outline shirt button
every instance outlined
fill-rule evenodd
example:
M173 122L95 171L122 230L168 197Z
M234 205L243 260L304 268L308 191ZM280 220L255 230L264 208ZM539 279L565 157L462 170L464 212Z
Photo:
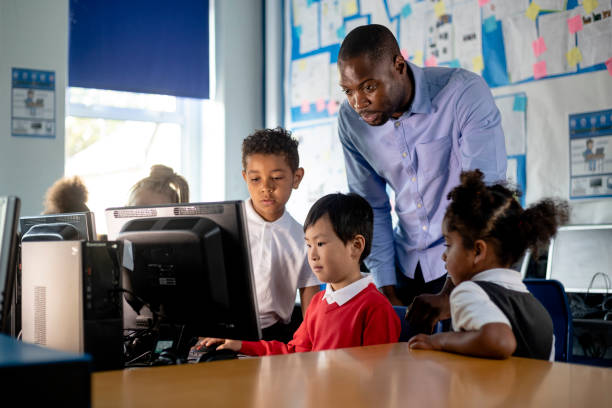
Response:
M405 152L404 153L403 151L402 156L404 159L407 155L407 153Z
M420 204L419 202L417 205L418 208L421 208L422 206L421 202Z
M416 181L416 178L414 177L412 177L411 181L414 182Z
M423 231L426 231L427 230L427 226L422 226Z
M394 126L397 128L399 128L400 124L400 122L398 121L396 122L395 122Z

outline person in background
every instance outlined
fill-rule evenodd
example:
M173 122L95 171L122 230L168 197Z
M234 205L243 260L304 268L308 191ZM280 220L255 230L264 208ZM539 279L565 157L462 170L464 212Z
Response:
M175 173L173 169L164 165L159 164L151 166L150 175L137 182L130 190L130 194L128 202L128 206L145 206L169 204L189 202L189 187L185 178Z
M432 335L419 334L408 340L411 349L434 349L475 356L501 359L513 356L554 360L554 341L552 320L547 311L527 289L519 273L509 267L519 260L529 246L536 253L538 245L547 244L560 225L568 221L568 202L544 199L523 210L517 199L520 193L501 184L485 186L483 172L476 170L461 173L461 184L453 189L447 196L451 201L445 213L442 228L446 248L442 258L455 287L450 294L450 307L454 332L439 333Z
M267 355L314 351L397 342L401 328L399 319L388 300L376 288L369 274L361 274L360 263L369 254L373 227L373 214L369 203L358 194L328 194L320 199L311 207L304 224L304 236L308 250L308 262L319 280L327 283L325 291L318 292L311 301L304 320L289 343L274 341L247 341L207 338L200 343L209 348L217 343L219 349L228 349L248 355Z
M90 211L86 203L88 200L88 191L80 176L74 176L72 177L65 177L58 180L48 189L45 195L43 214L56 214L80 212L86 212Z

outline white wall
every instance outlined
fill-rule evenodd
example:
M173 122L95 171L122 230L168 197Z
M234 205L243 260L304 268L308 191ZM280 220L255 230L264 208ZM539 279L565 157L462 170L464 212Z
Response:
M64 139L65 89L67 82L68 48L68 0L0 0L0 195L16 195L22 199L21 215L37 215L43 210L42 202L45 191L54 181L62 176L64 171ZM11 71L12 67L55 71L56 77L55 103L56 127L56 137L52 139L15 137L11 137Z
M492 89L495 96L525 91L527 97L527 193L525 197L527 205L545 197L554 196L566 199L569 198L569 114L602 110L612 108L612 79L606 70L595 72L529 82L525 84ZM572 211L570 224L612 223L612 199L607 199L575 200L571 202Z

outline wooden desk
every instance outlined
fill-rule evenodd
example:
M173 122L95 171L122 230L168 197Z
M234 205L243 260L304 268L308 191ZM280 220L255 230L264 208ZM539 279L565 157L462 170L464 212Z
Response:
M583 407L612 406L612 369L585 366L517 358L501 361L472 358L439 352L409 350L406 343L280 356L166 367L144 368L119 371L95 373L92 379L93 407L256 407L265 408L291 406L320 408L325 407L484 407L488 406L537 407Z

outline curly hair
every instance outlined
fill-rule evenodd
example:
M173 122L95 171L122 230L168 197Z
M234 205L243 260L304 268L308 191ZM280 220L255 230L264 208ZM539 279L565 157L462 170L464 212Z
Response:
M86 204L88 197L88 191L80 176L74 176L59 179L48 189L45 195L43 214L58 214L90 211Z
M243 169L246 170L246 162L248 156L256 154L264 154L283 155L287 163L294 173L299 167L298 141L291 136L291 132L280 127L273 129L262 129L256 131L244 139L242 145L242 161Z
M137 192L141 190L147 190L159 193L165 195L173 203L189 203L189 187L185 178L178 174L171 168L164 165L158 164L151 166L150 175L140 180L131 188L130 193L129 205L131 205Z
M511 265L518 261L528 247L536 252L538 247L548 243L549 239L556 234L558 227L569 220L569 207L567 201L550 198L543 199L523 210L517 199L521 194L519 190L508 186L504 183L499 183L489 186L485 185L483 173L479 170L461 172L461 183L446 196L451 200L446 212L444 220L449 231L457 231L462 238L464 247L469 249L473 248L475 241L481 239L493 243L495 253L501 263Z

